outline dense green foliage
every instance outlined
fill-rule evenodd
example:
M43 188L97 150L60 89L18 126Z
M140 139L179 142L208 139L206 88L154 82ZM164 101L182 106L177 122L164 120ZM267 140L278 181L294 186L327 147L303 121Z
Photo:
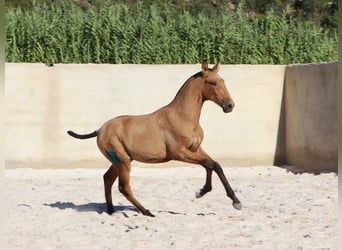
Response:
M94 6L88 5L84 9L70 1L57 1L53 4L36 3L28 8L8 8L6 15L7 20L6 59L9 62L83 63L137 63L156 64L197 63L205 59L215 63L218 59L227 64L247 63L260 64L279 64L300 63L337 60L337 29L324 29L314 22L308 21L297 21L290 9L284 9L280 15L270 9L263 14L251 16L241 5L236 7L235 11L216 10L214 14L203 11L193 12L185 8L180 9L167 2L160 2L148 4L141 2L133 3L114 3L110 1L102 1Z

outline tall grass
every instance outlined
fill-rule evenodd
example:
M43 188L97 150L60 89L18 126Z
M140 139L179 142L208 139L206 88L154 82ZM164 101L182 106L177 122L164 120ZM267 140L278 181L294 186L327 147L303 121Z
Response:
M35 4L32 8L25 11L19 8L8 10L6 14L7 23L6 42L6 61L11 62L84 63L129 63L160 64L197 63L205 59L214 62L220 59L222 63L231 64L247 63L258 64L278 64L301 63L337 60L337 31L332 33L325 32L313 23L307 22L297 23L288 12L284 11L283 15L277 16L271 11L264 15L249 19L240 7L236 13L221 12L213 17L204 13L192 14L185 10L177 13L170 5L162 4L145 5L139 1L134 8L121 4L106 1L96 8L91 8L85 11L75 5L70 1L61 1L55 5Z

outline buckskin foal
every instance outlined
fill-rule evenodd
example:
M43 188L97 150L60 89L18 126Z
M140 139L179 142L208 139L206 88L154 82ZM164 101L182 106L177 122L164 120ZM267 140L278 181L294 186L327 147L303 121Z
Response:
M119 190L143 215L154 216L151 212L143 207L136 199L131 191L130 180L131 161L134 160L147 163L160 163L175 160L202 165L206 171L206 181L202 189L196 194L197 199L201 197L212 189L212 171L218 175L228 195L232 199L234 208L241 210L241 204L230 185L220 165L205 152L200 145L203 138L203 131L199 123L202 106L206 100L211 100L220 106L225 113L233 111L234 103L226 87L223 79L218 75L219 63L209 70L207 62L203 62L201 71L191 77L184 83L171 103L150 114L138 116L119 116L108 121L99 129L89 134L80 135L68 130L68 134L79 139L85 139L97 136L97 143L101 152L112 164L103 177L107 210L110 215L114 212L112 201L111 188L117 177L119 177Z

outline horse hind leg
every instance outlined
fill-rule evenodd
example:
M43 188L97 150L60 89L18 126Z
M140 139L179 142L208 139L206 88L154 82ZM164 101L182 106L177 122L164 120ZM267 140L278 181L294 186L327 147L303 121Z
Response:
M125 166L121 165L119 177L119 190L126 198L128 200L144 215L152 217L155 217L150 211L145 208L137 201L132 192L130 185L130 166Z
M113 183L114 183L118 175L115 165L112 164L103 177L104 183L105 194L107 211L108 214L112 214L114 212L112 200L112 191L111 193Z

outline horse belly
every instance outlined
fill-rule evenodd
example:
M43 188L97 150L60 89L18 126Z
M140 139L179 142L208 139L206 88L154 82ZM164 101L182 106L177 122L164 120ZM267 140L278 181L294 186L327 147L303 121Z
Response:
M167 152L165 143L162 139L162 137L157 131L149 130L144 131L144 130L140 131L130 134L130 139L126 141L125 146L132 160L149 163L159 163L163 162L168 161Z
M160 163L165 162L169 160L167 156L166 151L164 148L160 148L150 147L146 144L144 148L139 148L133 147L133 148L129 153L130 155L132 160L134 160L147 163Z

